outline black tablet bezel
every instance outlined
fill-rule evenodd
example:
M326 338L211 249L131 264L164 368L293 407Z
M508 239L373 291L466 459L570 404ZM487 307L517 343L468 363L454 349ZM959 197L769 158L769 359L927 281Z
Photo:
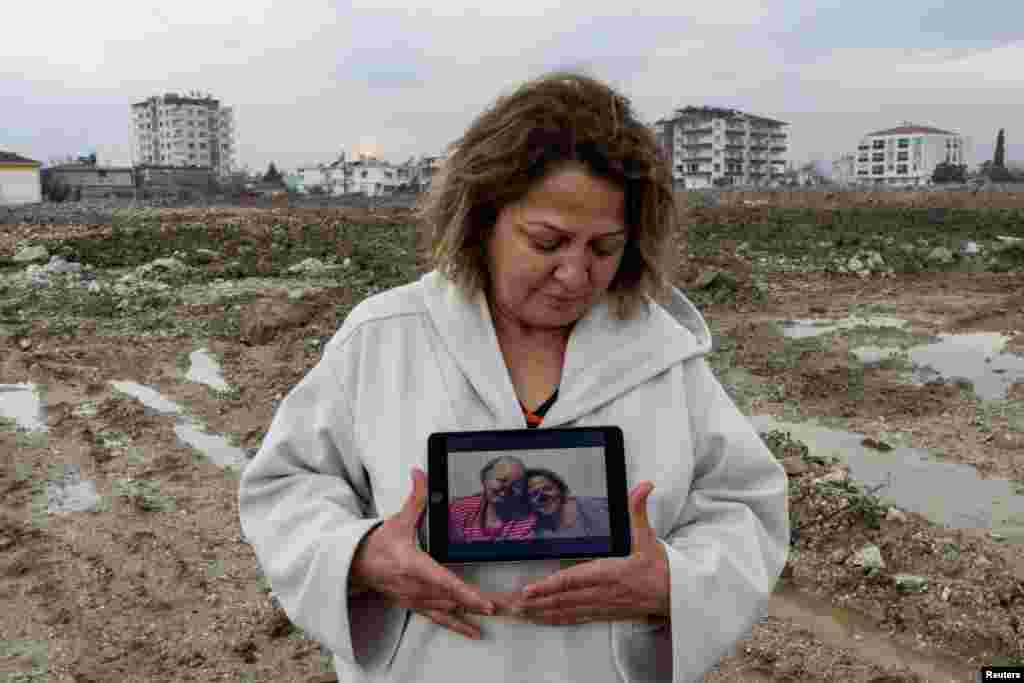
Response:
M492 430L434 433L428 437L428 455L427 552L440 564L506 563L539 560L574 560L629 556L631 545L623 433L619 427L610 426L540 429ZM449 497L448 466L449 454L464 451L551 449L587 446L587 439L597 440L597 445L603 445L611 531L611 548L608 552L587 550L587 542L573 539L554 539L489 543L461 544L457 553L448 544L448 513Z

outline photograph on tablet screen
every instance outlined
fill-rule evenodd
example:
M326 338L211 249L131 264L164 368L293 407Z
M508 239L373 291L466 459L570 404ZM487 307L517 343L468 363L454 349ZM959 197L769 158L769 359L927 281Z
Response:
M522 449L502 451L493 450L455 453L448 462L449 502L448 538L450 554L454 557L467 553L476 554L471 547L483 543L517 544L534 548L542 547L552 554L579 552L588 553L610 552L612 544L604 450L598 446L555 449Z

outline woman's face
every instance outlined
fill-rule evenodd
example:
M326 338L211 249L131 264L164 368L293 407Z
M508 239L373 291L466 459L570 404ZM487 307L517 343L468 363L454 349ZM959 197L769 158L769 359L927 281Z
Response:
M487 248L490 269L492 305L499 316L530 328L559 328L573 324L606 293L619 267L627 240L624 191L612 182L589 174L582 164L568 163L557 167L533 187L521 201L507 206L500 212Z
M528 481L528 492L531 508L538 514L546 516L552 516L560 512L563 502L561 491L555 482L544 476L533 476Z

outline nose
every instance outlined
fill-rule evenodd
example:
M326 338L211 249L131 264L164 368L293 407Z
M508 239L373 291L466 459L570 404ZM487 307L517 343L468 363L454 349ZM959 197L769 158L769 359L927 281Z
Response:
M589 287L591 265L590 258L584 250L567 250L555 271L555 277L569 293L581 293Z

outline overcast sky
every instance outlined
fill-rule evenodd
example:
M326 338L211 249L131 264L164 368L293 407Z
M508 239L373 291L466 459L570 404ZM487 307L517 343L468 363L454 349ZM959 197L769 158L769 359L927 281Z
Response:
M340 150L374 152L393 162L442 151L492 100L524 80L556 68L577 68L610 82L631 99L640 117L649 123L684 105L730 106L790 122L792 161L829 160L853 150L862 134L910 121L957 131L968 138L971 165L991 156L998 127L1007 128L1009 161L1024 159L1024 1L946 2L939 0L714 0L654 0L632 14L628 4L570 0L556 6L534 0L502 0L500 9L479 9L459 0L290 0L178 0L174 2L49 0L19 3L17 15L8 15L0 50L0 148L44 161L59 155L98 152L102 162L130 162L129 104L160 93L204 90L235 108L240 163L263 170L272 159L282 168L332 161Z

